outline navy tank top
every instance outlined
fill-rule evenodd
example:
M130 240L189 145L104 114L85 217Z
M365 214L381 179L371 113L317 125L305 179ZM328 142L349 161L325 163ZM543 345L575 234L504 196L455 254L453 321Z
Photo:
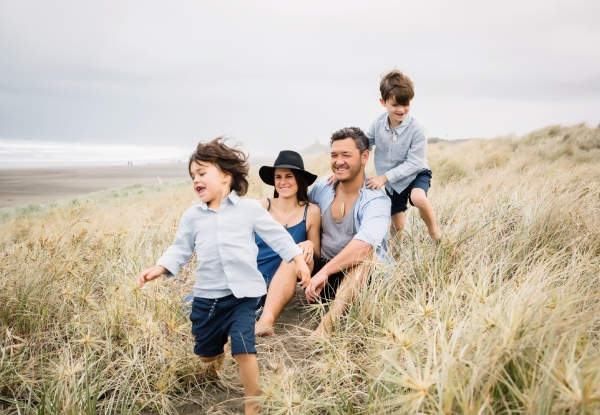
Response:
M272 278L282 262L282 258L274 251L261 239L259 235L255 234L255 239L258 249L257 261L258 269L262 274L265 280L267 287L269 286ZM306 221L308 206L308 202L305 207L304 214L302 221L295 225L285 228L297 244L307 240ZM271 203L269 198L267 198L268 204L267 210L270 211Z

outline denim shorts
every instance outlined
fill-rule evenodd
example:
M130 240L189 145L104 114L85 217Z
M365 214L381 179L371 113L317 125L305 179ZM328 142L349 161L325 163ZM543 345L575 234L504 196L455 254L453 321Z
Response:
M199 356L206 357L218 356L224 352L224 346L227 342L230 335L231 339L231 355L251 353L256 353L255 344L255 310L258 299L254 297L238 299L232 294L225 297L213 299L194 297L190 319L192 323L192 332L195 337L194 353Z
M408 202L414 206L414 205L410 199L410 194L413 189L417 188L422 189L427 193L430 187L432 176L432 171L428 169L423 169L417 173L415 178L402 192L398 193L393 190L391 195L386 187L386 193L391 200L392 204L391 209L391 214L392 216L398 213L406 211L408 208Z

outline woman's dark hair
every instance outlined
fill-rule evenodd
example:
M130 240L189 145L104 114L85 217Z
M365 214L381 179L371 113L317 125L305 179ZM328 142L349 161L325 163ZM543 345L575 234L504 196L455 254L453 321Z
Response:
M294 169L289 169L294 176L298 187L297 198L299 205L303 206L309 202L308 195L308 183L306 177L300 172ZM275 188L274 193L274 198L278 198L280 196Z
M224 173L231 175L232 179L231 188L240 196L245 195L249 185L247 177L249 172L248 157L242 150L234 147L230 147L225 144L226 138L221 136L209 142L200 142L195 150L190 156L188 167L189 172L192 162L207 162L216 166Z

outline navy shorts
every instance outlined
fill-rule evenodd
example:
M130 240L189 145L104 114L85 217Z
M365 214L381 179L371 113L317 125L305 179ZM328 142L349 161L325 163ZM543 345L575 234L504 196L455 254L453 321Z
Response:
M410 194L413 189L417 188L422 189L427 193L430 187L432 176L432 171L428 169L424 169L419 172L415 178L400 194L393 190L391 195L386 187L386 193L390 198L392 203L391 210L391 214L392 216L398 213L406 211L408 207L408 202L414 206L414 205L410 199Z
M231 339L231 355L251 353L256 353L255 344L255 310L258 298L252 297L238 299L232 294L225 297L213 299L194 297L190 319L192 323L192 332L195 337L194 353L199 356L206 357L212 357L222 354L229 335Z
M344 272L340 271L340 272L330 275L326 284L320 294L321 301L329 301L334 299L338 288L341 282L345 276ZM317 258L313 257L314 267L312 273L313 276L323 268L328 261L321 258Z

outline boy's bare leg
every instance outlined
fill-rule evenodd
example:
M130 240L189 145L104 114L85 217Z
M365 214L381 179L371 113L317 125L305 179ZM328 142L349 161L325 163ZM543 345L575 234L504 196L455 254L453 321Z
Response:
M429 235L434 241L438 241L441 236L436 222L435 215L433 208L427 198L424 190L419 188L414 188L411 192L411 200L413 205L418 208L420 216L426 225L428 230Z
M234 354L234 360L238 363L240 376L244 387L246 399L245 404L245 414L260 414L260 409L258 403L253 398L260 396L259 379L259 368L255 354L251 353Z
M218 377L218 374L222 371L225 355L227 349L227 345L225 345L225 351L221 354L216 356L210 357L200 357L201 361L207 364L206 367L206 371L208 375L214 377Z
M259 336L268 336L274 334L274 327L275 322L282 310L291 300L295 292L297 279L295 273L295 267L293 263L287 263L283 260L272 279L270 284L262 314L255 326L255 333Z
M391 225L392 230L396 233L391 233L394 235L400 236L402 234L405 224L405 216L406 218L405 212L400 212L395 214L391 217L392 227Z
M255 333L259 336L268 336L274 334L274 325L282 310L293 298L296 288L297 278L294 264L283 261L272 279L269 288L262 314L255 326ZM312 271L315 262L311 262L308 268Z
M328 311L323 317L319 325L313 334L313 337L321 337L325 338L329 336L332 331L334 323L345 313L351 300L358 290L363 284L368 274L369 267L358 265L349 270L337 289L335 299L331 304Z

